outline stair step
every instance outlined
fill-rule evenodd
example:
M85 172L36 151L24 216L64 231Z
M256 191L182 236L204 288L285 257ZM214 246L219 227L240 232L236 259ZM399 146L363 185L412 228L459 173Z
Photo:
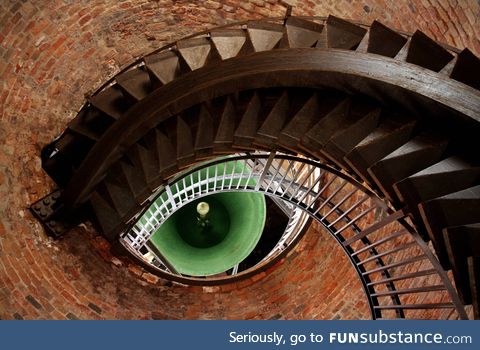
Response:
M179 53L192 71L198 69L202 67L206 64L208 58L212 51L211 42L205 37L201 37L199 38L195 38L182 40L177 43L177 48Z
M317 93L313 93L307 101L303 105L293 116L287 124L282 130L278 138L279 144L288 149L292 149L298 144L305 134L320 117L326 114L325 109L331 107L326 103L319 104Z
M348 21L330 15L327 19L326 23L327 43L328 48L336 48L341 49L354 50L358 45L361 41L364 36L367 32L367 30Z
M412 35L406 58L406 62L410 63L438 72L453 59L453 55L440 45L422 32L418 30Z
M95 109L91 108L83 108L78 114L69 124L68 127L75 132L89 138L94 141L98 141L105 132L113 123L112 119L101 112Z
M192 135L192 131L190 127L180 115L177 118L176 136L177 148L177 161L179 167L183 167L189 165L193 163L195 158L194 141Z
M343 160L346 154L348 154L354 147L371 133L374 131L380 121L381 109L377 108L365 114L357 120L334 133L334 134L326 144L322 152L325 156L341 167L348 169L347 163Z
M156 128L155 133L155 143L157 150L157 159L160 166L157 171L160 174L165 178L166 178L172 175L176 172L178 168L177 166L176 151L170 139L163 132Z
M236 120L237 118L235 108L231 97L230 96L226 98L224 107L221 116L218 129L215 137L214 146L214 151L218 153L228 153L232 151L232 142L236 125Z
M438 161L439 161L446 148L448 143L445 139L423 134L416 137L404 144L388 155L377 162L368 169L369 175L373 178L377 185L388 198L392 201L397 201L397 197L393 188L393 184L400 181L413 174L428 167Z
M116 229L123 225L121 218L118 213L98 192L94 192L90 198L90 204L92 208L95 215L97 221L105 237L111 242L117 241L117 235Z
M98 187L99 189L99 193L103 194L103 196L112 206L116 211L120 217L124 218L131 215L136 214L132 210L136 207L136 203L130 190L127 184L121 182L121 180L117 173L114 179L111 172L108 178L102 181Z
M247 40L247 35L244 30L226 29L219 29L210 32L211 39L218 53L223 60L235 57L239 54L245 44Z
M319 152L326 144L335 132L339 130L350 115L350 111L351 99L347 97L337 104L325 114L318 113L316 115L321 119L309 129L302 140L302 144L306 146L314 154L318 154Z
M73 156L69 153L78 148L76 145L79 141L79 136L71 131L67 129L64 133L61 138L44 147L41 154L42 162L42 167L55 182L57 184L62 188L66 186L73 175L72 158ZM89 145L93 146L93 142Z
M165 51L156 54L147 56L144 58L145 66L150 77L151 81L158 85L163 85L168 83L172 81L176 78L181 75L181 70L180 61L178 56L176 52L172 51Z
M213 147L215 130L215 125L214 120L212 116L206 107L207 106L202 105L199 114L198 118L199 122L196 134L194 147L195 151L196 158L204 158L211 155L213 151Z
M124 93L125 94L135 101L139 101L146 97L152 90L152 86L148 72L142 67L137 68L133 69L119 75L115 78L117 83Z
M161 181L159 169L159 162L156 156L155 149L147 149L143 146L137 143L130 148L126 153L126 157L132 164L141 174L143 176L145 183L149 184L153 183L157 183ZM153 189L151 185L150 189Z
M445 269L449 269L450 265L446 251L442 230L452 226L461 226L480 222L480 185L469 188L421 203L419 207L425 226L433 243L440 262Z
M280 24L273 23L267 22L249 22L247 29L250 41L253 47L255 52L266 51L271 50L276 47L282 38L284 34L284 26Z
M285 90L277 100L273 107L266 117L262 124L258 130L255 139L255 143L259 145L263 145L271 147L276 143L279 135L284 126L285 122L287 118L289 107L289 99L288 94Z
M480 182L480 167L475 167L461 158L455 156L444 159L439 162L408 177L394 184L393 187L400 200L409 207L409 210L417 223L421 223L422 219L417 204L439 197L471 187L476 183ZM428 240L428 235L422 238Z
M287 20L285 25L288 43L288 46L292 48L307 48L312 47L317 44L318 41L321 40L322 34L321 34L324 27L323 25L310 21L297 18L293 17L289 17Z
M458 56L450 77L456 80L464 83L480 91L480 58L476 57L470 50L464 49Z
M366 183L374 184L368 173L367 169L381 159L408 141L414 129L416 122L412 120L395 120L390 118L386 119L371 133L363 140L354 147L344 158L347 163Z
M407 39L393 30L389 28L381 23L377 21L373 21L369 31L369 38L367 52L393 58L400 51L407 41Z
M472 297L468 266L468 257L473 256L480 257L480 223L462 226L450 227L443 230L443 235L445 240L446 248L453 274L456 286L463 304L472 304ZM480 279L474 282L478 285Z
M151 191L148 186L146 180L145 175L143 172L131 165L129 161L125 159L118 162L118 167L117 171L122 173L123 178L126 180L138 204L141 204L150 195Z
M117 83L114 85L109 87L97 94L87 99L93 106L101 111L115 120L119 119L126 111L131 106L131 102L126 99Z
M261 109L261 103L259 97L257 93L255 93L250 100L244 113L240 120L239 124L235 131L234 136L234 146L237 147L250 149L254 140L258 128L259 120L259 116Z

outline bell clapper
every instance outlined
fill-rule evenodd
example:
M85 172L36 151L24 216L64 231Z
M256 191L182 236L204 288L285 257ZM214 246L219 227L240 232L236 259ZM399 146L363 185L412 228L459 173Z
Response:
M197 204L197 217L198 225L203 228L205 228L209 223L208 215L210 208L209 204L205 202L201 202Z

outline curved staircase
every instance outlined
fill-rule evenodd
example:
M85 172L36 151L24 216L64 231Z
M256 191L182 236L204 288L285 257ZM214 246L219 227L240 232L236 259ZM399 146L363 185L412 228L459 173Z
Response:
M184 39L146 56L117 75L92 96L60 136L42 151L43 167L62 189L61 204L42 218L47 223L90 205L105 237L114 242L135 216L152 201L152 194L182 170L201 161L221 155L260 150L300 154L328 165L355 186L364 186L375 197L384 201L388 215L369 227L362 227L342 244L348 249L353 243L394 222L411 223L411 233L432 244L440 265L404 272L405 279L427 276L437 269L452 270L458 294L463 304L473 304L475 317L479 318L480 248L480 159L479 155L480 107L480 60L467 49L460 51L436 42L418 30L412 35L400 33L376 21L368 27L331 16L325 18L292 17L234 24ZM358 261L362 265L403 249L394 246L382 254L371 249L403 234L393 230L357 247L348 254L356 256L367 250L372 257ZM423 259L436 260L428 248L402 261L382 262L383 266L360 273L388 272ZM382 296L436 291L446 287L434 285L427 290L384 290ZM397 307L376 305L376 311L385 309L404 310L416 305L395 302ZM400 281L394 273L369 286ZM439 302L424 308L452 308L452 304ZM333 202L330 208L338 209L341 204Z

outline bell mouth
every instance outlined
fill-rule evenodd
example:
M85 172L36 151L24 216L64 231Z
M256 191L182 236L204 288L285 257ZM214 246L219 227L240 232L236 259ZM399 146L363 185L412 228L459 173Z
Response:
M259 193L235 192L227 192L210 195L196 200L182 207L163 223L153 235L150 240L175 269L181 274L192 276L208 276L225 272L241 262L252 252L259 240L264 228L266 217L266 207L265 196ZM209 212L205 216L198 214L197 205L202 202L209 203Z

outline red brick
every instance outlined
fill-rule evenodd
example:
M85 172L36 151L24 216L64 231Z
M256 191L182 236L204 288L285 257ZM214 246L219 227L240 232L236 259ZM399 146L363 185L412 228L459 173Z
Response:
M9 61L0 60L1 87L0 100L2 122L0 133L7 147L0 147L0 194L4 200L0 205L0 282L8 291L0 288L0 318L12 318L15 313L27 319L38 318L172 318L269 318L278 315L287 318L326 318L338 315L344 318L369 318L368 305L355 272L339 247L319 228L313 228L296 253L261 274L239 283L227 284L204 291L201 287L172 286L135 266L113 264L109 244L97 237L93 229L73 231L61 241L50 242L39 225L27 216L20 218L18 213L26 208L29 197L40 197L52 191L53 184L39 167L39 149L64 129L83 102L83 93L94 88L118 69L115 62L130 63L137 54L151 51L157 43L167 43L188 34L228 21L283 15L286 9L275 0L230 0L197 2L175 1L143 2L144 7L130 1L103 0L95 3L95 7L74 2L53 2L39 11L33 8L6 13L0 21L2 56L8 52ZM376 17L385 24L409 31L422 28L441 40L468 47L480 55L478 7L474 2L461 2L461 6L454 6L455 2L443 1L440 7L435 0L401 0L389 3L381 0L368 0L369 14L364 11L365 1L357 0L324 1L320 0L297 0L294 14L334 15L367 21ZM37 310L24 299L29 293L44 307ZM429 312L415 315L435 317L456 317L448 314ZM100 316L87 307L91 302L103 310ZM446 298L439 294L423 296L426 301ZM145 40L145 33L156 38L156 42ZM360 223L364 226L373 218L373 214Z

